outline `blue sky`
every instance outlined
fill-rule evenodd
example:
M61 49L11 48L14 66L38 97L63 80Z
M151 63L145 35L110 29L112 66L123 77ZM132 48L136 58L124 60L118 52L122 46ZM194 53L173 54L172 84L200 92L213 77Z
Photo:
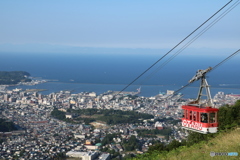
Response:
M48 0L35 1L29 0L0 0L0 52L7 51L14 51L14 47L22 51L38 49L45 51L73 47L92 47L115 48L135 48L166 49L171 48L179 42L225 4L229 1L227 0L205 0L197 1L187 0L175 1L171 0L167 1L155 0L121 0L117 1L109 0ZM240 40L240 23L239 19L240 11L240 5L239 5L229 13L192 44L189 48L205 48L218 49L225 48L234 50L239 48ZM237 1L233 0L232 4Z

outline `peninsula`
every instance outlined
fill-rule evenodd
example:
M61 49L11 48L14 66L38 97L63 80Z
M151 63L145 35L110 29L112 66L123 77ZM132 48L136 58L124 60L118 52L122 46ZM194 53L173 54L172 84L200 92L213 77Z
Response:
M9 71L11 72L4 71L0 71L0 85L14 85L19 83L20 82L31 82L31 79L27 78L31 75L27 72L23 71Z

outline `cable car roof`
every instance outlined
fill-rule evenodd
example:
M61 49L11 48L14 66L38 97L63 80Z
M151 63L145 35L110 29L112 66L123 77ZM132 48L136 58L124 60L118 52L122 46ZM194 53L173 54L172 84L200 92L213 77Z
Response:
M199 112L216 112L220 109L209 107L205 107L190 105L186 105L182 106L182 109L194 111Z

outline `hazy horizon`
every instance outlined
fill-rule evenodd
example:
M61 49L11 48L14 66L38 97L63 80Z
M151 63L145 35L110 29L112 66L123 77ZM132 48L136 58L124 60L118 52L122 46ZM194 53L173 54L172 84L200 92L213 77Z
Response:
M173 47L211 16L229 1L191 1L187 0L179 1L158 1L154 0L148 1L145 0L141 1L111 1L107 0L99 1L45 1L31 1L24 0L20 1L0 1L0 18L1 22L0 33L0 52L30 52L34 53L38 52L51 53L66 52L78 52L84 48L103 49L110 48L111 50L120 48L125 49L144 49L161 50L168 50ZM240 40L239 38L240 34L239 28L240 24L236 15L240 14L239 6L237 6L222 18L193 43L188 48L195 49L203 48L210 49L229 49L230 52L239 48ZM232 1L229 5L210 21L201 29L205 27L237 1Z

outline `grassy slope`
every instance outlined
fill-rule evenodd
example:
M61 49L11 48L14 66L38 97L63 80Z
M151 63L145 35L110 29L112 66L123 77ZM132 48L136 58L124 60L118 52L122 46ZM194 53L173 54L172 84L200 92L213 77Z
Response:
M155 153L151 155L141 156L141 158L136 158L133 160L140 160L138 159L147 160L157 160L161 159L166 160L213 160L211 159L221 160L230 159L228 160L236 159L240 159L240 129L234 129L236 130L225 132L226 133L221 133L216 137L212 139L207 142L202 142L194 145L190 147L182 146L176 150L171 151L167 153L161 154L160 154L156 152ZM233 157L227 156L219 156L211 157L210 154L211 151L218 152L238 152L239 156L231 156Z

